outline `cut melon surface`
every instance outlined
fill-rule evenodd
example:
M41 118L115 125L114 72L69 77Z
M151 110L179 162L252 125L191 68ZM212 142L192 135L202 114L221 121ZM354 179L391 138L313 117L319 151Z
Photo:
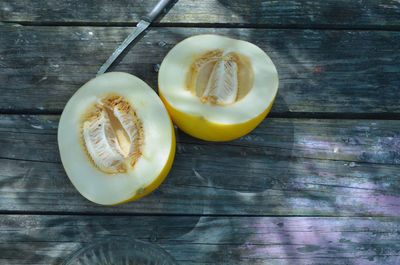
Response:
M110 72L99 76L91 80L78 89L66 105L60 119L58 131L58 143L62 163L69 178L77 190L86 198L96 203L107 205L117 204L137 199L146 195L158 187L163 181L171 168L175 152L175 137L172 123L164 106L157 94L145 83L135 76L126 73Z
M250 132L265 118L273 104L278 88L278 74L275 66L266 53L254 44L244 41L217 35L200 35L190 37L177 44L167 55L160 66L158 80L159 94L169 112L174 123L185 132L200 139L212 141L226 141L240 137Z

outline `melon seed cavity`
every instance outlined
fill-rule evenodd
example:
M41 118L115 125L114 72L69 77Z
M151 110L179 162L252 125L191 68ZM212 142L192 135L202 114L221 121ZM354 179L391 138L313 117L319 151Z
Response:
M137 116L135 111L131 105L121 96L110 95L101 99L98 103L93 106L87 111L82 120L82 137L84 148L95 167L108 174L120 173L124 173L133 167L141 155L141 147L143 144L144 138L142 122Z
M226 105L234 103L238 101L247 95L253 87L254 79L254 72L250 60L244 55L234 52L225 52L219 49L209 51L196 58L191 65L187 74L186 75L186 89L190 91L200 99L204 103L209 103L215 105Z

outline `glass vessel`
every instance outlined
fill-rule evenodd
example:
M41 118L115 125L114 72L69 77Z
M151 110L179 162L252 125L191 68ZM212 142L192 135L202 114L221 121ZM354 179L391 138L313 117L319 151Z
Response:
M80 249L73 253L62 265L140 265L177 265L173 258L163 249L153 244L134 239L109 239L104 241L91 244Z

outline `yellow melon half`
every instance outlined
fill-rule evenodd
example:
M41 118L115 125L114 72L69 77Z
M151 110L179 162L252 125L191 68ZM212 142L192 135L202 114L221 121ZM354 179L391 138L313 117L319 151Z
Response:
M163 181L171 168L175 152L175 137L173 127L168 114L163 104L157 95L148 85L138 78L127 73L113 72L101 75L84 84L69 100L61 116L58 131L58 142L62 163L69 178L77 190L86 198L96 203L107 205L117 204L137 199L146 195L158 187Z
M160 67L158 79L159 94L174 122L181 130L193 136L204 140L215 141L228 141L242 136L250 132L263 120L270 110L278 90L278 76L277 71L272 61L265 52L255 45L248 42L217 35L198 35L184 40L176 45L165 57Z

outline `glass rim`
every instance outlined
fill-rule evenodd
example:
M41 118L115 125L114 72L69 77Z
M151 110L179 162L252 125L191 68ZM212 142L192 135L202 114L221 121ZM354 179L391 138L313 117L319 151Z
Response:
M82 254L86 252L108 244L116 242L120 243L127 242L123 245L137 245L145 247L151 249L160 253L163 257L163 258L168 260L172 264L177 264L174 258L165 250L156 244L148 242L134 238L116 237L110 237L112 238L94 240L93 242L86 243L86 246L82 246L78 249L72 252L61 265L68 265L76 259Z

